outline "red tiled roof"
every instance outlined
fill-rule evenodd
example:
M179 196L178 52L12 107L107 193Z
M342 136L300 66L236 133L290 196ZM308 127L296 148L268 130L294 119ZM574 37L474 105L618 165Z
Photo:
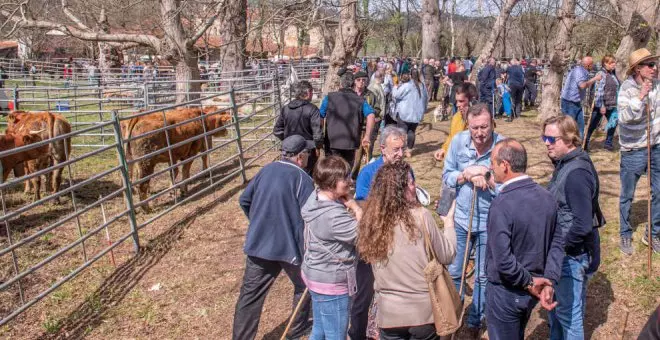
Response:
M18 48L18 44L17 41L10 40L6 40L4 41L0 41L0 49Z

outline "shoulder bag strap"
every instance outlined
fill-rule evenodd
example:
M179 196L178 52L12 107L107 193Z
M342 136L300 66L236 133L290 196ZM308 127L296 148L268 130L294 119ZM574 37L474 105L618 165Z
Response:
M430 238L430 234L428 230L428 226L427 221L425 216L422 212L420 216L423 222L422 231L425 244L425 250L427 257L428 261L431 262L437 259L437 257L433 249L433 247Z

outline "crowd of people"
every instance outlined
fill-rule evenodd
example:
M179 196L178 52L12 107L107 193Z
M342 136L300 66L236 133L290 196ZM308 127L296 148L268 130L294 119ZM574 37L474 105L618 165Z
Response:
M615 73L616 59L605 55L600 72L589 78L594 59L586 57L568 74L562 90L561 115L546 120L537 132L555 169L546 188L529 177L527 151L522 142L495 132L494 95L500 95L508 121L520 116L523 101L533 105L539 71L534 60L524 64L513 58L504 73L498 72L491 57L479 71L479 86L467 81L466 74L473 71L466 61L447 63L447 74L437 71L444 61L424 60L417 66L406 58L362 63L339 71L340 89L325 96L318 108L311 101L313 86L304 80L295 85L296 99L281 109L273 134L282 140L282 158L262 168L240 196L240 205L249 220L244 249L246 256L245 272L234 315L233 339L255 339L266 294L283 269L294 285L293 308L297 310L285 335L293 340L309 334L310 339L438 339L445 330L436 317L425 270L431 258L447 268L451 289L465 296L466 253L475 252L472 300L464 319L466 337L478 339L486 326L489 339L523 339L530 314L537 304L548 311L550 339L584 339L588 281L600 266L600 229L606 222L599 203L600 179L588 152L588 140L602 119L618 121L621 158L620 251L632 256L631 204L640 175L648 170L652 179L653 222L651 239L644 235L642 242L660 253L660 168L646 169L647 142L651 145L652 162L660 162L660 119L651 120L651 141L646 141L647 114L655 117L660 108L660 84L657 72L658 57L641 48L631 54L623 83L619 84ZM444 224L440 230L432 212L425 207L424 190L416 186L416 175L406 159L413 156L416 129L436 91L436 83L448 84L452 115L449 136L433 158L443 162L441 194L435 210ZM581 104L586 89L594 86L596 95L593 113L585 139ZM659 339L660 322L651 317L639 338ZM380 156L372 159L373 145L379 140ZM606 148L612 149L614 144L608 128ZM377 332L369 327L370 314L375 317ZM371 160L360 170L362 154Z

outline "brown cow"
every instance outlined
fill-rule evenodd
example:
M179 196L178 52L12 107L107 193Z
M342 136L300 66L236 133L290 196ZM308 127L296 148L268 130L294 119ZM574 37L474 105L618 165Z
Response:
M0 159L0 163L2 164L2 182L6 182L9 174L17 164L36 159L48 152L48 145L44 145L39 147L34 148L5 156ZM19 135L11 134L0 135L0 151L5 151L38 142L42 140L38 134L38 131L34 134ZM32 180L35 185L39 185L40 181L39 177L32 178Z
M128 142L126 146L126 157L129 161L168 147L167 137L164 131L148 135L140 138L140 136L163 127L164 126L163 111L133 118L121 125L124 140L139 137ZM169 145L173 145L203 134L206 131L211 131L221 127L231 120L230 114L226 112L217 113L217 107L207 107L203 111L198 108L181 108L164 112L168 125L172 125L196 118L204 115L205 127L201 125L201 120L195 120L167 130L169 137ZM149 158L137 162L138 168L138 178L141 179L153 174L155 166L160 163L166 163L172 165L187 160L201 152L206 151L206 146L203 138L199 138L188 143L183 144L171 149L171 151L164 151ZM139 196L142 201L148 198L149 190L149 179L138 185ZM189 179L192 160L182 165L182 181ZM208 155L201 155L203 170L208 168ZM225 128L214 133L216 137L228 135ZM174 176L170 179L173 185L179 171L175 166L173 170ZM181 195L187 195L187 185L181 185ZM147 212L151 209L145 204L142 209ZM206 139L211 148L211 135ZM129 171L132 177L132 166L129 166ZM170 152L173 156L170 160Z
M63 116L49 112L38 112L14 111L7 116L8 123L7 134L25 135L32 131L40 131L38 135L43 140L47 140L62 135L67 134L71 132L71 126ZM25 167L28 173L30 173L48 168L52 164L56 165L65 161L69 158L71 151L71 137L48 145L48 151L42 154L39 158L27 161ZM47 181L50 185L53 193L58 192L61 184L63 168L59 168L47 174ZM34 186L34 195L35 199L40 199L40 186ZM26 181L25 188L26 193L31 190L30 182ZM55 202L59 203L59 198L55 198ZM40 181L32 181L33 185Z

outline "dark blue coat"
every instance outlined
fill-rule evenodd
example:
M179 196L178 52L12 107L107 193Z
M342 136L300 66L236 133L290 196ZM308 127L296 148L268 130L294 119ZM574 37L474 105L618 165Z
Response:
M561 275L561 266L564 255L562 240L562 235L557 225L557 202L553 195L530 178L526 178L506 185L497 197L492 201L488 217L487 229L488 237L486 261L486 271L489 282L500 284L513 289L522 289L531 282L532 277L545 277L556 285Z
M302 264L304 222L301 215L301 209L309 196L314 190L313 180L305 171L292 162L283 160L268 164L251 180L245 190L241 195L239 201L241 207L250 220L244 247L246 255L273 261L281 261L296 265Z

